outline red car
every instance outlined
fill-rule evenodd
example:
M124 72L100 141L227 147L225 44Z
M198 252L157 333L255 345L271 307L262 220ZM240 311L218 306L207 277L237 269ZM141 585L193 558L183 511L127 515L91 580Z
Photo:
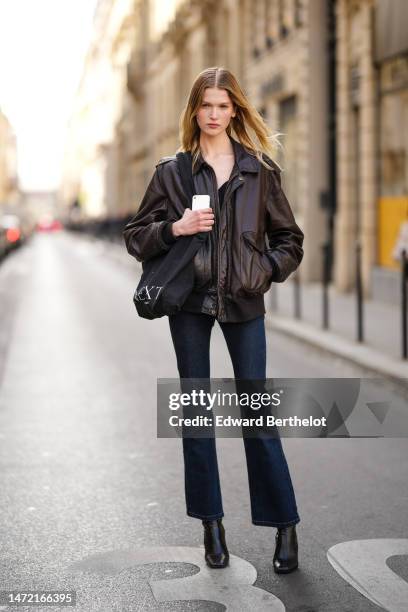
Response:
M42 231L46 232L51 231L57 231L62 229L63 228L62 224L59 220L50 218L44 218L37 222L37 231Z
M0 223L1 231L3 235L3 240L5 240L5 250L8 251L22 243L23 238L22 231L21 222L18 216L13 214L5 214L0 218Z

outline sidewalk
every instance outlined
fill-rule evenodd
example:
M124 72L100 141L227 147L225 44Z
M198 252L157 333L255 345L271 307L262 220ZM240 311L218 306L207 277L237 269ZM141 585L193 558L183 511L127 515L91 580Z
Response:
M337 294L331 286L329 290L329 332L321 329L322 307L321 285L316 283L301 287L301 306L302 320L297 320L293 317L294 309L294 290L293 281L289 280L282 284L275 284L269 293L265 294L266 320L268 326L317 347L344 358L380 376L384 376L400 385L404 378L408 389L408 361L401 360L401 313L398 306L378 302L368 301L364 303L364 322L365 342L360 345L356 340L356 305L354 295ZM127 265L135 274L135 288L142 271L141 265L126 252L125 246L118 243L106 241L86 235L78 235L78 241L83 244L87 242L106 256L116 260L122 265ZM277 309L273 306L274 298L277 303Z
M322 284L314 283L300 286L301 300L301 319L294 319L294 282L289 280L282 284L275 284L265 298L268 326L343 357L378 374L399 382L401 378L408 379L408 362L401 359L401 311L400 306L366 300L363 305L364 329L364 343L357 342L357 308L355 294L340 294L331 286L329 290L329 331L322 330Z

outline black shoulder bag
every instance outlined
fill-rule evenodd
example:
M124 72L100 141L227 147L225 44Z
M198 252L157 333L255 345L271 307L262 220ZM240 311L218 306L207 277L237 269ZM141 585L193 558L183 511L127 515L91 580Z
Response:
M148 319L153 319L176 313L180 310L194 287L194 271L193 258L208 237L208 232L201 232L196 234L180 236L169 250L142 263L143 272L133 297L133 301L139 316ZM191 208L194 191L192 172L191 153L180 153L176 155L186 199L186 207Z

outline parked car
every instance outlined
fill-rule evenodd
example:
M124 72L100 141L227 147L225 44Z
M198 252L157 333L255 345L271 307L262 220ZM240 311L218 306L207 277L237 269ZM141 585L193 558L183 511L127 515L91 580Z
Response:
M2 227L0 225L0 261L7 253L7 245L8 245L7 241L6 230Z
M62 224L58 219L54 219L50 217L44 217L37 222L37 231L47 232L52 231L57 231L62 229L63 228Z
M0 218L0 231L2 235L1 244L5 243L5 250L3 254L5 254L14 248L21 245L24 239L21 219L17 215L11 214L3 214Z

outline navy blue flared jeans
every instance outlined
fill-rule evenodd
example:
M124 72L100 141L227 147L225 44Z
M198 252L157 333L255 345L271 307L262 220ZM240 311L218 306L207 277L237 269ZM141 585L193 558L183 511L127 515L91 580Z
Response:
M281 527L298 523L300 519L298 514L292 482L280 438L266 437L244 437L251 506L252 524ZM215 437L205 438L192 438L184 437L183 448L185 475L185 490L187 515L201 519L211 520L224 516L217 459ZM170 329L175 350L180 378L210 378L210 335L216 318L206 314L182 311L169 317ZM264 314L250 321L231 323L219 322L232 362L235 379L266 379L266 344Z

